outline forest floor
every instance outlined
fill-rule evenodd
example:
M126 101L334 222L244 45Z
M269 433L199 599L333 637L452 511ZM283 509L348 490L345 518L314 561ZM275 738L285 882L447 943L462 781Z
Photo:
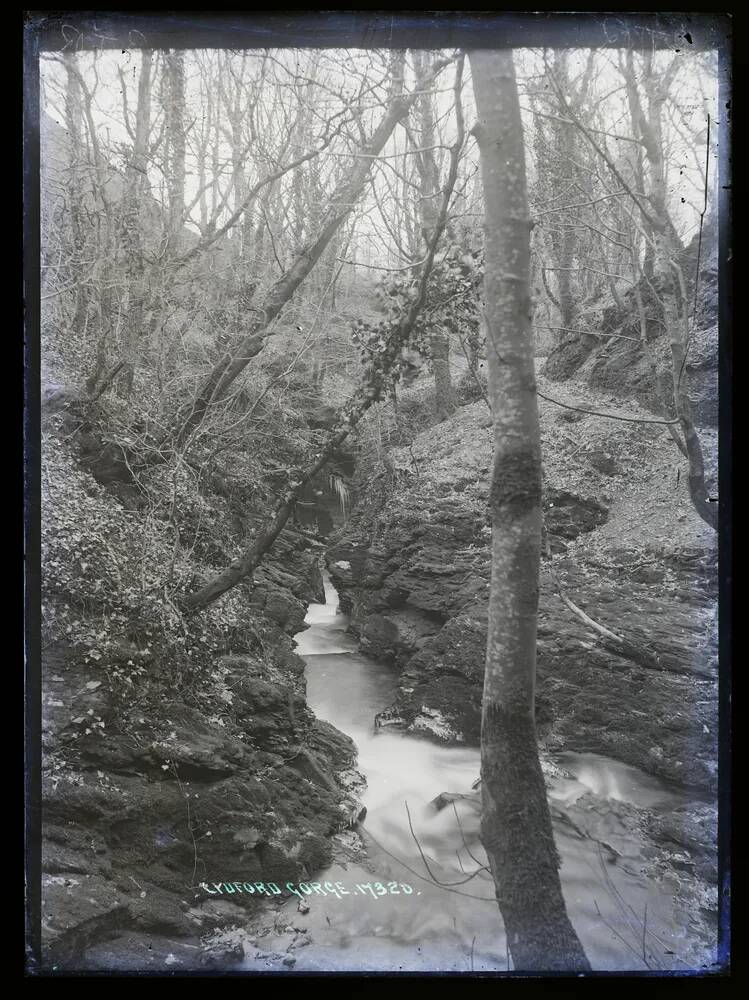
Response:
M545 483L585 495L598 496L609 508L609 518L595 533L601 543L631 541L641 547L688 544L710 547L716 534L695 514L688 493L684 461L665 426L660 423L627 423L580 411L585 410L644 421L659 420L652 412L631 399L601 392L573 379L561 383L537 374L538 391L572 409L567 409L541 397L539 403ZM390 449L393 466L413 473L418 465L436 485L473 484L481 490L493 441L488 406L481 402L459 408L451 419L421 432L410 447ZM708 487L717 491L718 435L715 428L700 428ZM425 385L418 394L426 396L429 390Z

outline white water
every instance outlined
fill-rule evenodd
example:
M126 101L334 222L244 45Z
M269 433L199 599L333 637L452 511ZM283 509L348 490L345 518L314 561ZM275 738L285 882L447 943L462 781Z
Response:
M477 803L463 800L436 812L429 802L442 792L469 793L479 773L478 749L443 746L389 730L374 732L373 717L393 700L397 677L395 671L357 653L355 640L346 633L347 617L337 612L337 594L326 577L326 605L311 605L306 620L310 628L297 637L299 655L305 657L308 703L318 717L327 720L352 737L359 749L358 767L369 783L363 799L368 811L361 830L369 851L368 865L342 861L316 877L321 882L341 881L351 894L342 898L309 895L309 913L301 914L294 896L282 908L286 922L307 930L311 944L295 951L296 970L335 971L501 971L507 969L504 932L487 872L468 878L486 860L478 839ZM633 768L604 757L569 753L562 755L562 766L575 777L554 779L549 799L575 812L574 803L589 790L599 797L584 815L585 827L593 836L580 835L580 815L574 814L576 830L567 823L555 823L555 837L563 860L561 876L569 913L594 969L619 971L695 967L694 933L672 897L677 883L663 879L656 885L641 876L643 842L632 840L616 815L617 800L647 808L672 807L683 802L675 792ZM356 883L408 883L414 893L377 897L355 889ZM245 968L269 968L268 961L246 960ZM425 865L439 882L451 884L449 889L435 885ZM418 845L409 827L407 803Z

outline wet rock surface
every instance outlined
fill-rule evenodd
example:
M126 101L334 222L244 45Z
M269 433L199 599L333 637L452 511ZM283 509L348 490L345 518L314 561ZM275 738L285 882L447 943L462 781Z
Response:
M353 741L329 724L316 719L305 703L304 661L295 653L291 636L304 629L305 606L324 594L316 550L306 537L290 531L258 577L248 602L246 626L229 628L210 665L213 689L208 694L176 688L162 692L159 704L141 694L124 707L108 678L127 666L157 672L161 652L124 634L107 646L95 668L75 644L60 638L46 647L43 660L44 834L42 843L43 959L45 969L176 970L228 966L242 955L211 949L205 936L237 923L258 907L258 894L210 895L201 883L284 881L303 878L331 861L333 836L360 813Z
M304 662L293 649L309 602L325 600L318 559L322 547L303 532L288 529L246 592L246 621L228 626L212 654L210 711L191 688L188 669L155 706L138 693L123 706L98 676L100 653L93 662L59 633L44 651L42 744L44 749L43 932L46 965L63 969L148 969L229 968L248 952L231 934L259 908L260 893L207 894L201 883L292 881L308 877L336 859L335 838L345 838L364 816L354 743L330 724L315 719L305 703ZM717 785L717 565L714 536L695 515L688 500L684 463L663 427L609 422L568 407L649 416L632 398L654 405L651 360L624 340L607 349L581 341L563 347L548 369L562 365L565 383L538 379L542 390L568 408L541 401L544 468L544 517L554 573L542 563L538 644L537 722L545 751L607 754L707 799ZM445 743L478 743L486 638L491 529L487 512L492 430L481 400L384 455L382 464L359 462L359 497L352 516L326 553L327 566L363 652L398 667L398 696L377 715L376 724ZM714 912L714 898L694 885L716 881L715 809L707 800L641 817L590 799L565 806L564 817L625 862L627 831L645 832L658 851L648 859L695 899L703 892L705 909ZM716 482L713 316L705 315L687 366L693 405L701 430L710 489ZM159 672L162 652L130 629L110 627L105 670ZM117 473L123 463L82 435L81 464L131 512L143 501ZM296 950L306 946L304 928L290 924L274 937L263 923L255 944L272 968L294 969ZM247 497L232 494L222 515L235 518L243 537L257 530L262 514L246 510ZM559 587L586 615L628 640L624 649L582 623L562 600ZM206 574L233 556L219 531L205 543ZM56 386L47 393L51 420L66 408Z
M568 412L541 400L545 474L544 519L553 559L553 577L547 559L542 562L538 647L538 725L547 746L612 755L661 778L711 793L716 789L717 707L716 553L714 536L693 513L677 470L679 455L661 427L600 421L582 413L571 436ZM450 742L478 742L490 572L490 536L487 499L491 444L483 403L463 407L451 420L418 436L410 448L394 449L381 467L360 472L368 481L367 493L326 555L327 566L364 652L401 668L396 704L384 707L376 722ZM561 600L558 587L587 615L629 642L621 649L584 624ZM586 390L589 408L637 414L636 404L609 397L595 398ZM544 383L544 393L573 402L574 388Z

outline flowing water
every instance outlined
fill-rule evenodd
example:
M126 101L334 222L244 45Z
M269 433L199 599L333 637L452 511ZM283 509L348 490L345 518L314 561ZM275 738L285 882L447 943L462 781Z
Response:
M326 604L310 606L306 621L310 628L297 637L299 654L305 659L308 703L315 714L351 736L358 748L358 768L368 779L362 798L368 812L360 830L367 847L366 861L339 861L317 877L318 883L340 883L339 896L314 892L301 903L294 895L281 906L281 920L305 933L307 945L294 951L297 971L500 971L508 969L504 932L478 837L478 801L470 788L479 776L479 749L440 745L391 730L374 731L373 717L394 699L397 672L360 654L347 629L348 617L337 612L337 594L326 577ZM595 970L690 969L711 957L704 941L695 945L696 930L676 897L678 881L664 877L656 880L641 873L649 858L647 840L633 835L630 805L650 809L675 808L686 800L677 791L627 765L598 755L566 753L558 761L570 777L553 777L549 795L555 820L555 836L562 860L561 877L569 914ZM466 795L438 811L431 802L444 791ZM269 963L248 958L245 968L267 968Z

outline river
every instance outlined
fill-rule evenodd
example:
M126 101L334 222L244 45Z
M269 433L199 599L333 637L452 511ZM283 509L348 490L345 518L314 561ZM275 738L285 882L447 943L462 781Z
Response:
M470 789L479 774L479 749L438 744L390 730L374 731L372 718L392 701L398 677L394 669L361 655L347 630L348 618L337 611L337 593L326 576L326 604L311 604L306 620L309 628L297 636L298 652L306 660L307 700L315 714L351 736L358 748L358 768L368 779L362 798L368 812L359 830L368 850L365 861L339 860L317 878L319 883L340 883L339 895L313 892L301 902L293 896L276 908L275 925L295 934L294 971L386 971L495 972L509 969L504 933L478 836L478 804ZM684 970L710 960L712 949L679 899L679 880L667 871L652 874L654 847L636 829L637 812L631 806L654 811L685 804L684 794L623 763L597 755L565 753L556 758L564 772L550 777L549 793L558 848L562 859L561 878L569 913L594 969L611 971ZM263 950L246 953L245 969L289 968L271 953L270 939ZM438 811L431 800L445 791L469 795Z

